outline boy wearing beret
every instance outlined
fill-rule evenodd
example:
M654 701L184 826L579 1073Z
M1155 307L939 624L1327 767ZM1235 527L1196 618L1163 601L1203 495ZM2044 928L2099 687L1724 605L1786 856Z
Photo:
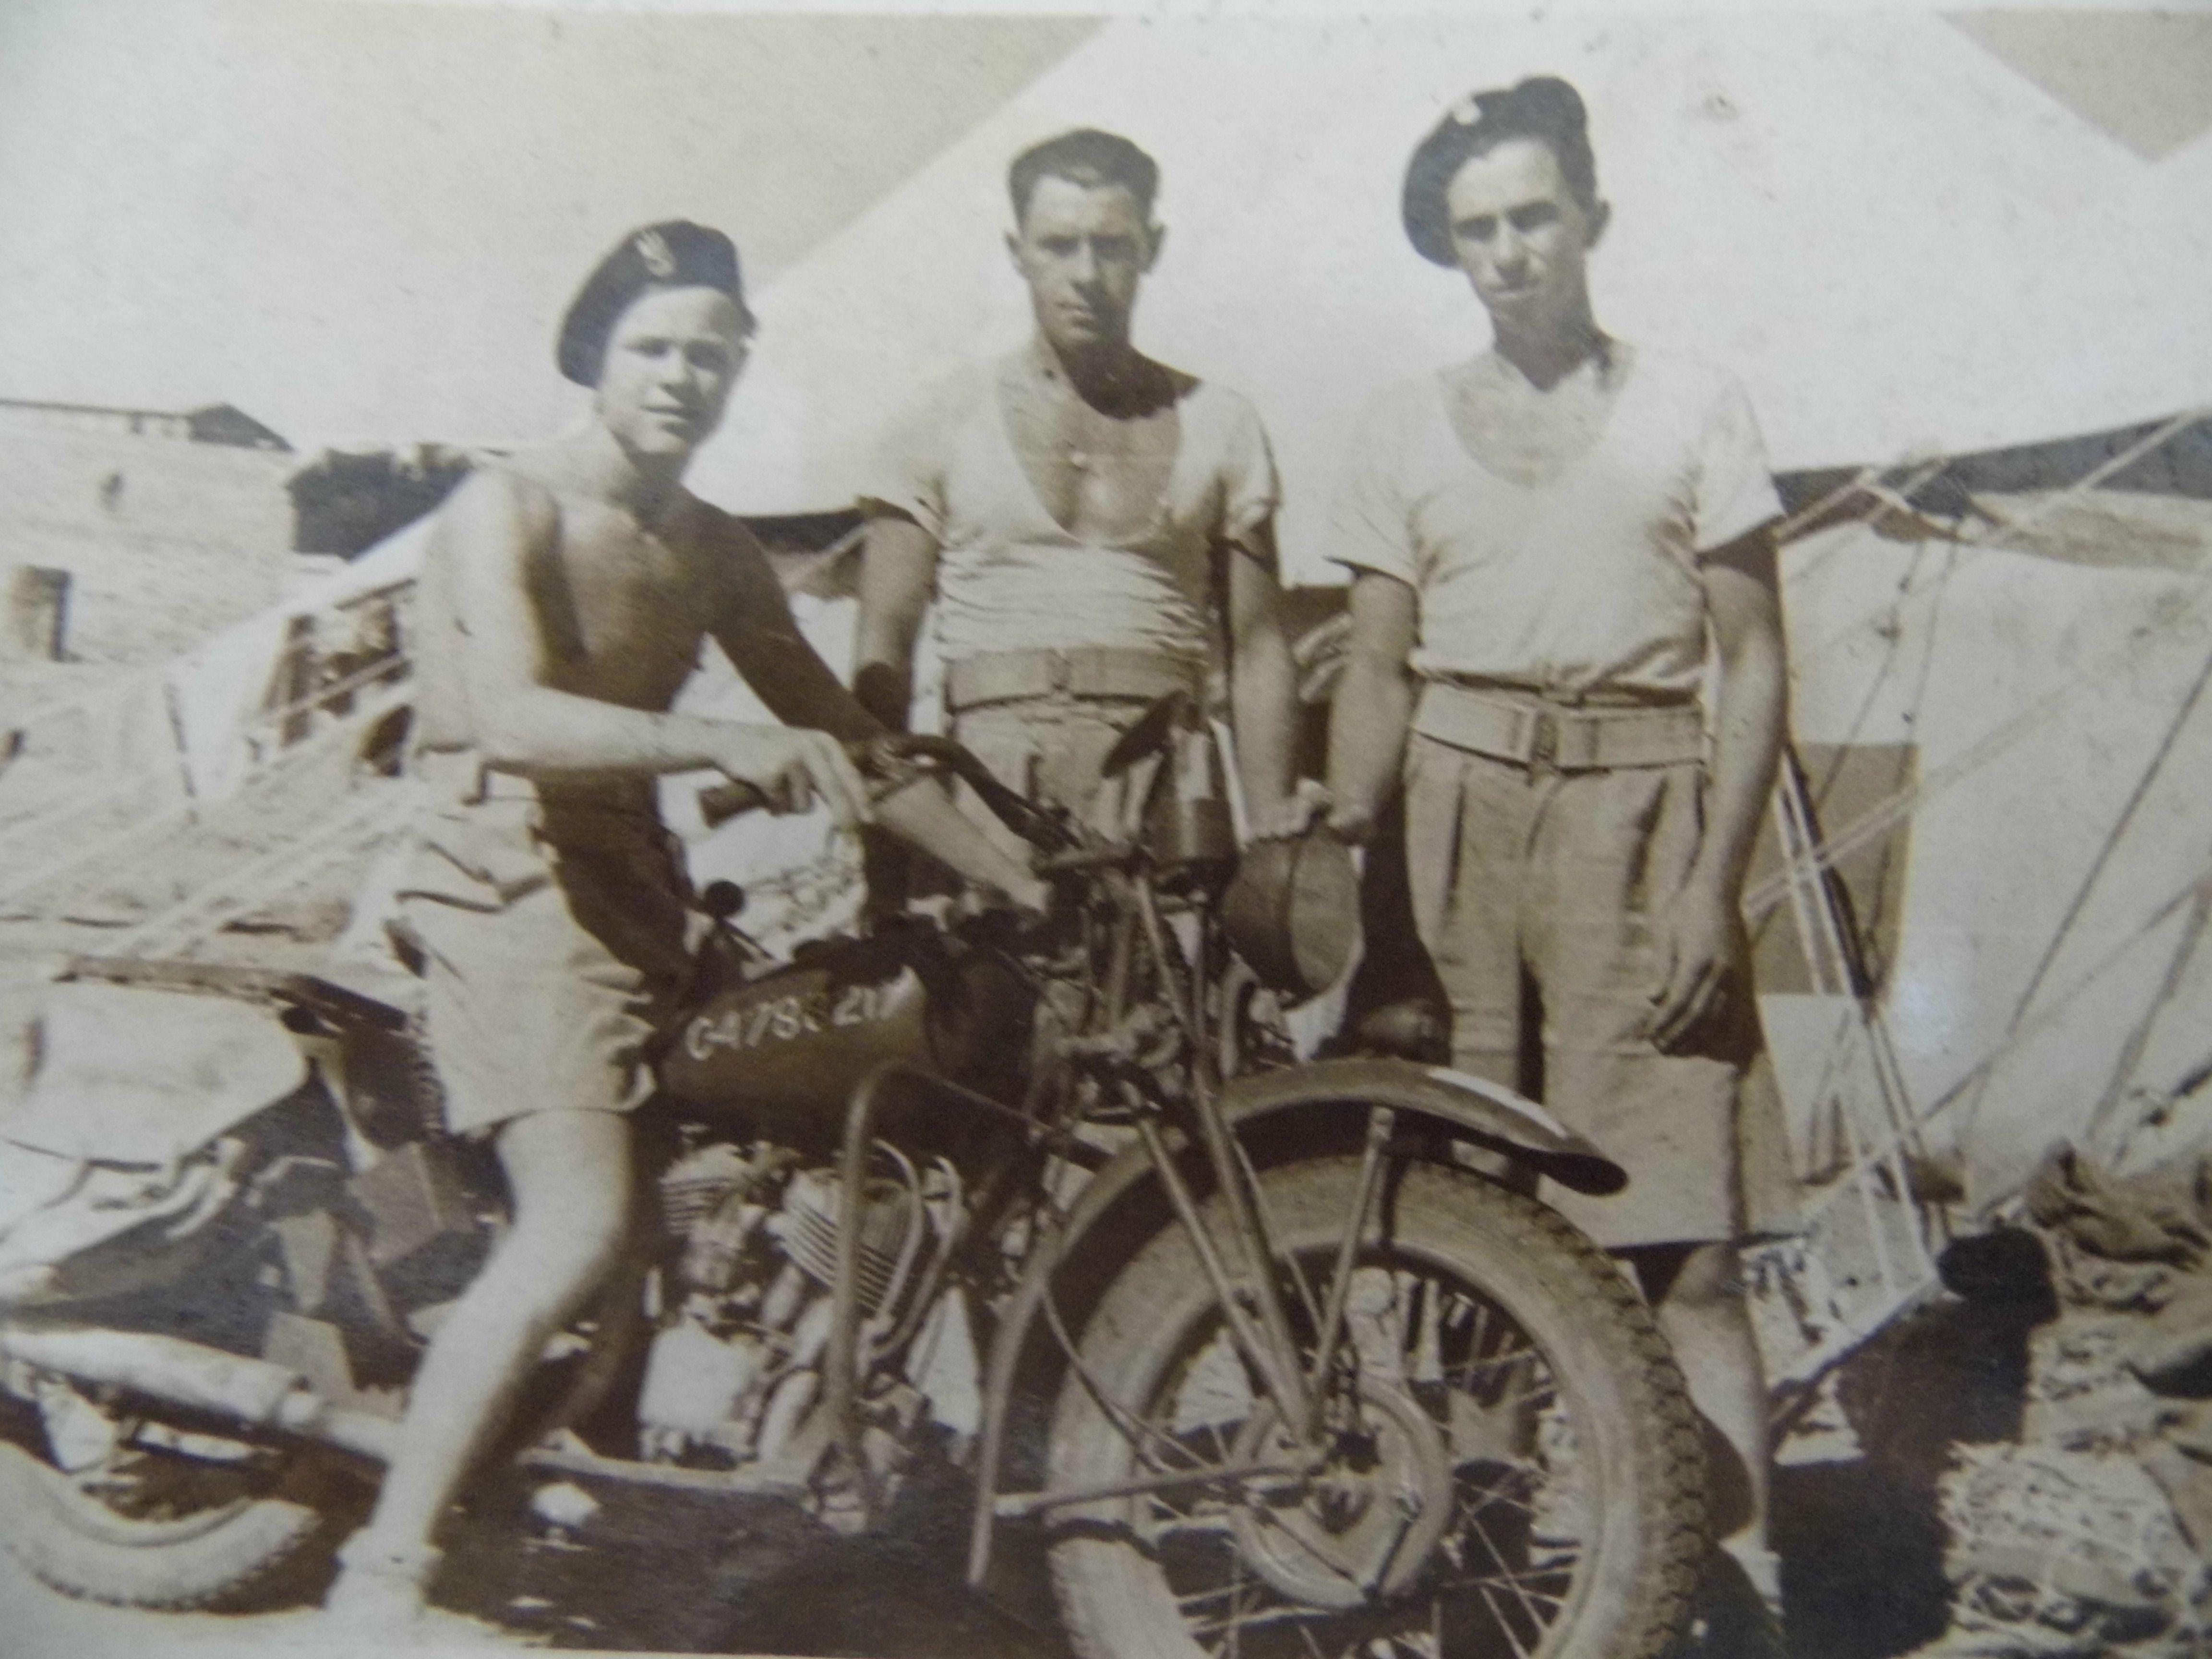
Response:
M1289 790L1295 678L1280 625L1273 525L1279 486L1263 429L1243 398L1146 357L1130 342L1133 303L1164 240L1152 216L1158 166L1126 137L1079 129L1026 149L1011 166L1009 254L1030 292L1034 337L1013 356L956 374L904 421L863 498L868 525L855 645L858 695L886 723L906 722L915 632L933 599L951 730L1010 786L1085 814L1099 792L1101 763L1118 737L1153 699L1179 688L1203 696L1222 624L1241 779L1254 832L1276 834L1300 812Z
M416 737L410 763L427 794L394 927L426 978L426 1016L451 1130L489 1140L510 1185L513 1224L429 1344L372 1520L346 1547L328 1606L347 1619L391 1628L416 1619L436 1560L433 1529L468 1473L504 1429L522 1380L623 1248L632 1183L629 1112L651 1091L645 1050L686 978L685 909L673 851L654 810L656 775L710 768L757 790L774 811L799 811L818 799L847 829L871 815L868 793L841 744L881 733L799 635L766 557L742 525L683 488L684 469L720 418L752 332L732 245L720 233L679 220L629 235L586 280L562 323L556 358L563 375L592 390L592 417L575 431L474 473L441 508L418 586ZM873 816L969 878L1041 909L1041 884L983 838L934 784L909 782L874 804ZM709 636L785 725L749 726L668 712Z
M1739 909L1745 872L1775 775L1785 722L1786 676L1771 525L1781 513L1749 404L1732 377L1692 357L1634 348L1602 332L1592 315L1585 260L1606 227L1581 97L1563 81L1543 76L1463 100L1414 151L1403 185L1403 224L1422 257L1464 273L1492 325L1493 350L1383 392L1364 415L1334 518L1335 556L1351 568L1351 635L1330 733L1333 824L1364 839L1392 791L1403 787L1407 865L1418 927L1451 1002L1453 1064L1535 1095L1630 1171L1627 1190L1602 1200L1551 1190L1547 1201L1635 1267L1701 1412L1734 1453L1717 1460L1721 1542L1769 1604L1779 1607L1778 1571L1766 1539L1766 1394L1735 1254L1747 1218L1737 1144L1738 1084L1759 1042Z

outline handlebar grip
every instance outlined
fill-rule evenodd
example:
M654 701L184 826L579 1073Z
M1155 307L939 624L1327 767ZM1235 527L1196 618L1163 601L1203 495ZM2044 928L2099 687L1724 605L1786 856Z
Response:
M766 793L753 785L735 780L728 780L702 789L696 799L705 826L711 830L747 812L767 808L770 804Z

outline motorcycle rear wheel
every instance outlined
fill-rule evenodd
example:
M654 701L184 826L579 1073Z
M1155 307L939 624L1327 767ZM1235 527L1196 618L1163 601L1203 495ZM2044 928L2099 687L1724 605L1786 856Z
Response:
M1645 1308L1618 1267L1547 1208L1464 1172L1415 1163L1370 1212L1358 1255L1331 1407L1350 1427L1319 1472L1099 1501L1058 1511L1050 1559L1063 1621L1082 1659L1655 1659L1674 1642L1686 1618L1705 1528L1703 1448L1680 1377ZM1087 1489L1182 1468L1279 1462L1291 1447L1235 1347L1188 1235L1171 1224L1133 1257L1098 1304L1079 1343L1082 1364L1062 1387L1050 1440L1051 1491ZM1358 1182L1357 1158L1297 1163L1262 1175L1260 1195L1276 1246L1300 1271L1279 1273L1307 1360ZM1224 1206L1205 1206L1216 1238L1228 1238Z

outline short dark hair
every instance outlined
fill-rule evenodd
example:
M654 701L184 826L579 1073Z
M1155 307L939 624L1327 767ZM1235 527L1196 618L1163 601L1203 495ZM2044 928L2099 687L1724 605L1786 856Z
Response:
M1008 169L1008 190L1017 225L1024 220L1036 184L1044 177L1059 177L1091 187L1117 184L1129 190L1142 216L1150 221L1158 185L1158 166L1149 155L1127 137L1095 129L1077 129L1034 144L1016 157Z
M1550 149L1570 191L1586 210L1595 211L1598 204L1595 161L1589 138L1585 106L1574 87L1557 76L1543 76L1527 78L1511 88L1474 92L1450 109L1415 149L1407 169L1401 199L1401 216L1409 240L1424 258L1441 265L1455 264L1445 197L1450 183L1468 161L1515 138L1534 139Z

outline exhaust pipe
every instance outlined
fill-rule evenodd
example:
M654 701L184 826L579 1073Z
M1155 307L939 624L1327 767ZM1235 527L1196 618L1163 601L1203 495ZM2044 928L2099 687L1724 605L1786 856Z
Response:
M0 1323L0 1356L89 1383L112 1386L261 1428L301 1435L387 1463L397 1443L398 1425L387 1419L331 1407L296 1373L278 1365L168 1336L85 1327L31 1327Z

